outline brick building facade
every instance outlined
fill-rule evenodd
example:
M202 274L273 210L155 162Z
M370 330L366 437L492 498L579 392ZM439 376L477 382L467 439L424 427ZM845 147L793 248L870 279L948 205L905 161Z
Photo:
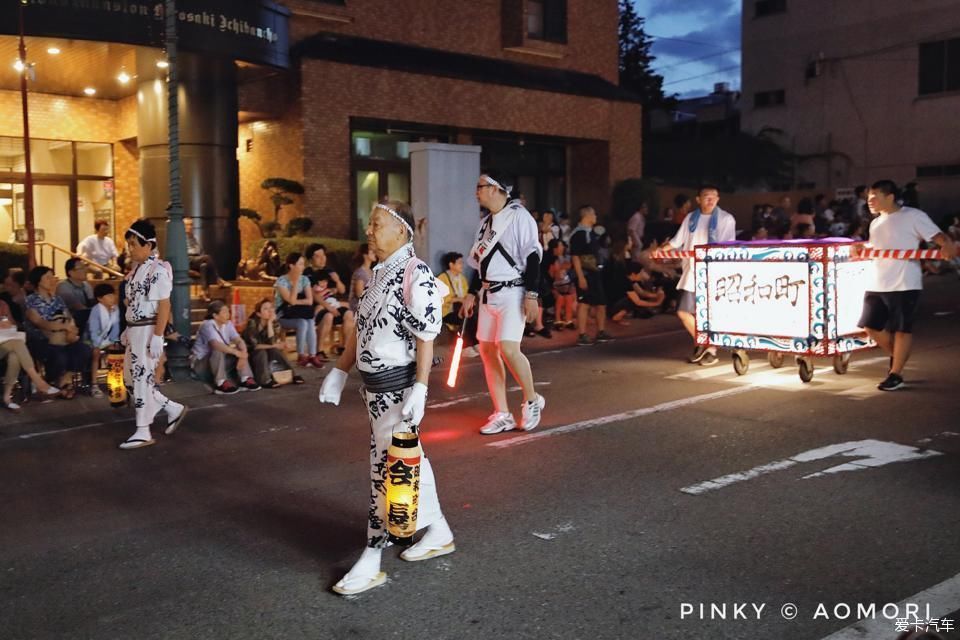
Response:
M292 49L298 64L286 77L271 76L241 85L241 109L262 119L242 125L240 134L241 204L265 214L272 210L265 192L252 187L270 174L301 180L307 189L301 201L285 212L285 216L309 215L322 235L357 237L362 232L363 198L357 181L378 171L357 154L358 130L378 135L399 131L398 141L434 141L481 145L494 140L501 153L482 159L484 169L505 172L514 179L532 207L568 210L585 201L606 209L614 182L641 174L640 106L617 89L617 2L589 0L541 3L518 0L411 0L386 4L369 0L347 0L343 3L290 0ZM565 29L554 41L529 35L537 26L529 24L531 4L562 12ZM554 176L525 176L524 150L536 145L559 158ZM392 158L378 177L393 171L402 183L404 157ZM497 166L504 158L514 169ZM539 158L529 153L528 166Z
M281 211L280 223L298 215L312 218L316 235L359 238L371 203L385 194L409 198L409 142L432 141L481 145L483 170L499 171L514 180L532 208L553 207L568 211L587 201L605 211L615 182L641 174L640 105L617 88L617 0L396 0L285 0L293 64L285 70L241 63L238 73L239 121L237 152L240 207L256 210L264 220L273 220L273 204L259 183L271 176L302 181L306 193ZM47 38L30 38L28 56L37 62L39 82L32 85L30 97L31 137L48 139L51 145L100 143L113 151L103 179L104 197L95 204L98 218L109 214L116 233L142 215L141 155L138 146L138 101L135 83L121 87L116 81L117 72L144 53L143 47L65 40L59 57L46 57ZM0 179L5 171L16 181L16 144L22 133L16 71L0 68ZM260 235L252 223L240 217L241 245L245 252ZM72 221L72 236L83 237L92 230L92 217ZM15 36L0 37L0 52L15 50ZM86 97L81 90L88 83L98 86L96 97ZM83 183L82 170L64 178ZM51 228L58 222L45 218L37 222ZM58 78L58 63L71 71ZM0 200L11 193L0 183ZM49 89L59 82L69 90ZM10 159L4 170L3 153Z

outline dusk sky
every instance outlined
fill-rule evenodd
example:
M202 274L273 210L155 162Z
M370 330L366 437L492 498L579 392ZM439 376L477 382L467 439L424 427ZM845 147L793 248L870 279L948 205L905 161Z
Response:
M664 92L669 95L675 93L683 97L706 95L712 91L715 82L728 82L732 89L740 89L740 66L741 0L634 0L638 13L646 19L645 28L647 33L655 37L652 52L657 58L653 64L654 70L664 76Z

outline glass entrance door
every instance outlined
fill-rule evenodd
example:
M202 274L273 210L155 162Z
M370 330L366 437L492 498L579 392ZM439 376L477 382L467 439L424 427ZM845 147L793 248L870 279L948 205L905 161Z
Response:
M67 251L73 251L76 246L76 199L74 183L65 184L36 184L33 190L35 227L39 239L41 230L46 242ZM48 248L43 248L40 253L44 265L52 267L59 278L65 278L64 263L69 256L60 250L55 252ZM22 190L24 185L20 184L18 187Z

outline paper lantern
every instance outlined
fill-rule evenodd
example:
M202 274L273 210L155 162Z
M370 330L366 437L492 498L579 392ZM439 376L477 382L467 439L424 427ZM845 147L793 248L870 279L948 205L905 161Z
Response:
M410 543L416 530L416 526L420 484L420 465L422 453L417 433L394 433L387 454L386 507L387 531L391 542L403 545Z
M111 407L118 408L127 405L127 391L124 382L123 370L124 368L124 353L116 350L110 350L107 355L108 374L107 375L107 383Z

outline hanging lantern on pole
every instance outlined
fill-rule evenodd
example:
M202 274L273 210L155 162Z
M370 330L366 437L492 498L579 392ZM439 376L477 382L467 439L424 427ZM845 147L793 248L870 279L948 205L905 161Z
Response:
M411 432L393 433L391 444L387 451L386 486L386 508L387 530L391 542L401 545L409 545L412 541L412 537L416 531L416 526L420 484L420 465L422 453L417 433Z
M107 384L111 407L115 408L124 407L127 403L127 392L124 380L123 370L124 368L124 352L117 349L110 349L107 353L107 363L108 367Z

